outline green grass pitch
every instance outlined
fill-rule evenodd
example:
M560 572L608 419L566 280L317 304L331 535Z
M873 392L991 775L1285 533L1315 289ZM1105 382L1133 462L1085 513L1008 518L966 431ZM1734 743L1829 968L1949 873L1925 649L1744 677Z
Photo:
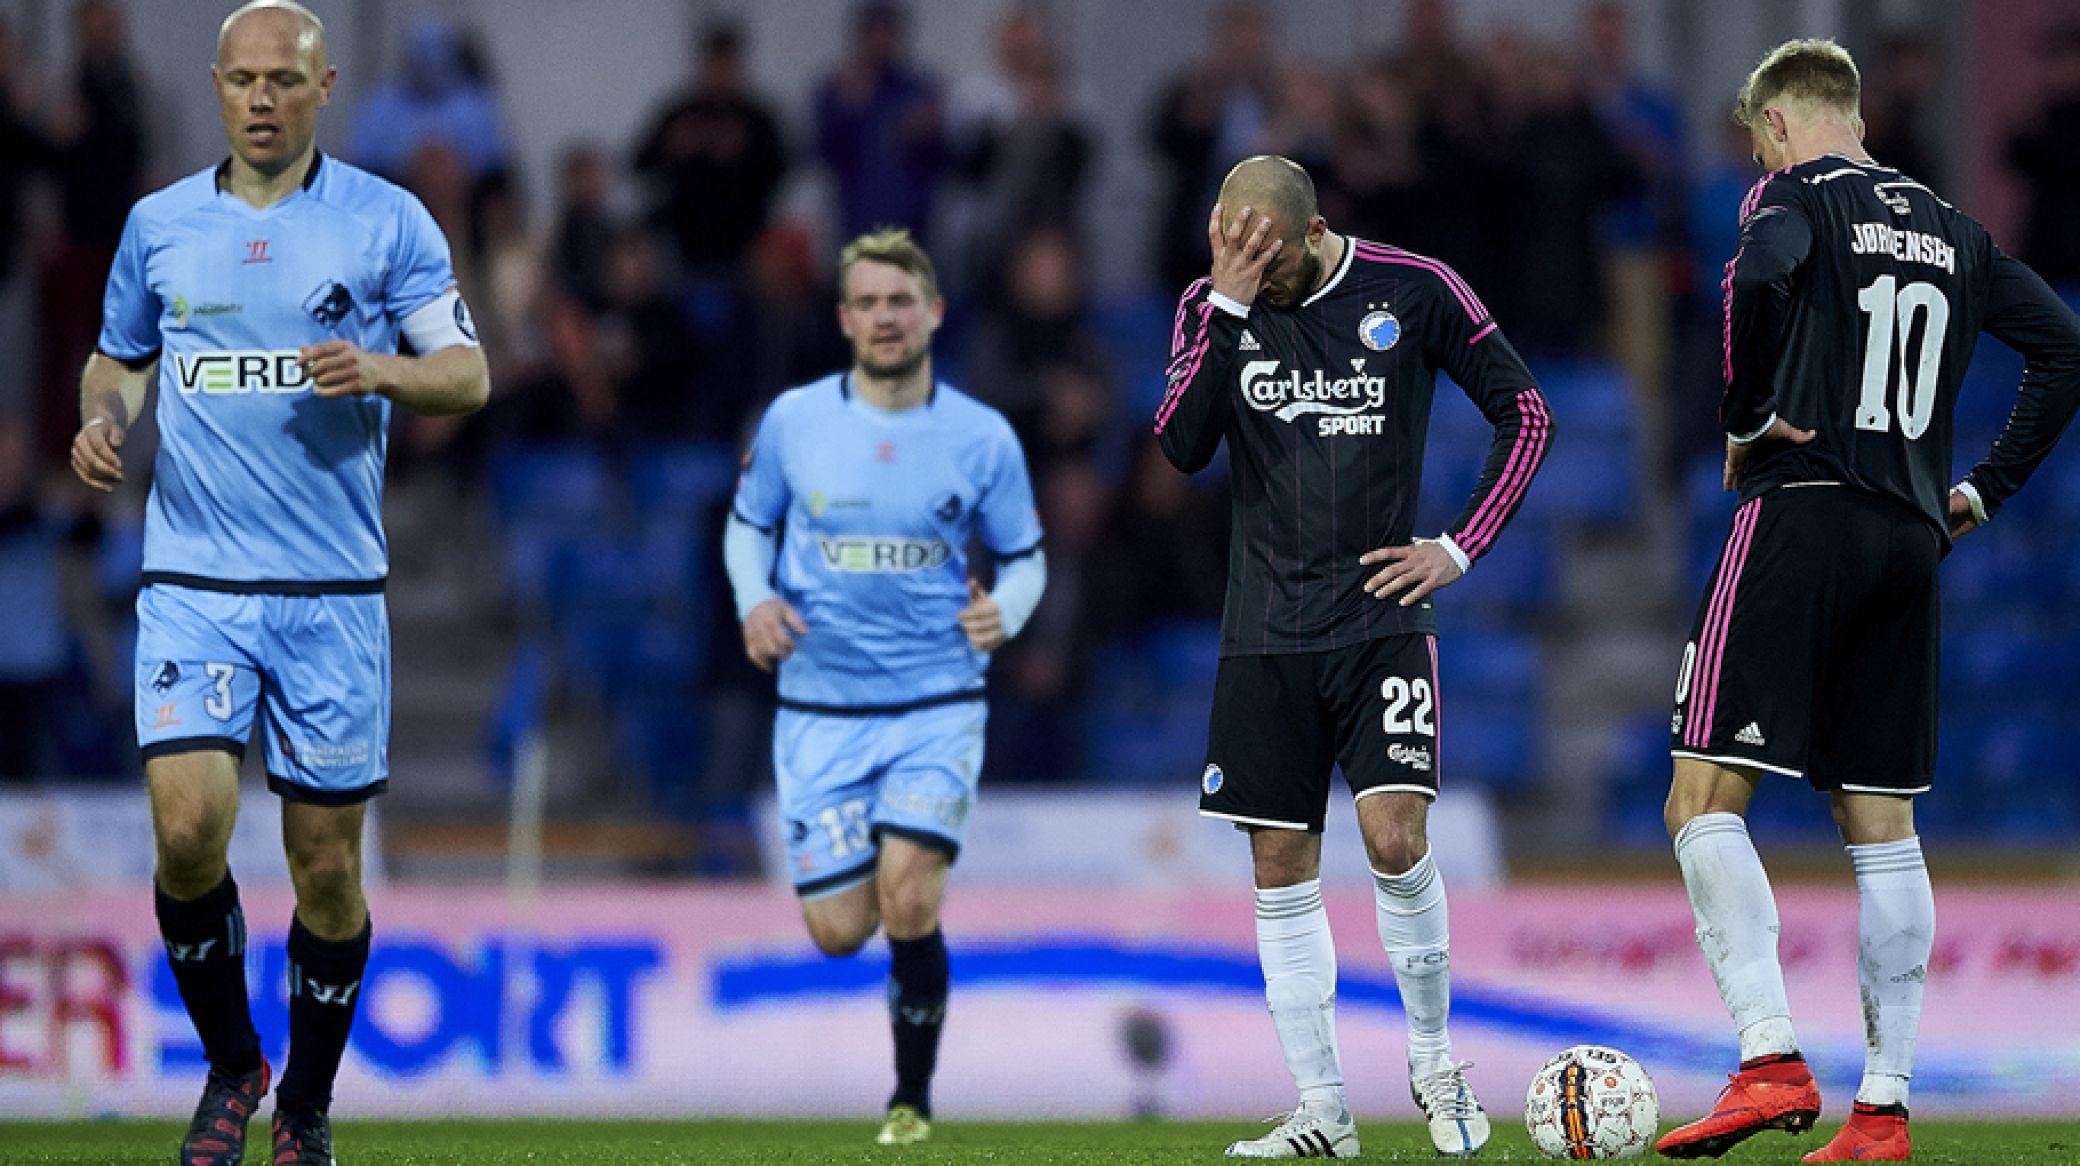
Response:
M925 1146L888 1149L871 1145L876 1121L657 1122L653 1121L348 1121L338 1123L335 1146L342 1166L429 1166L464 1163L474 1166L535 1166L866 1163L909 1166L1040 1163L1121 1165L1219 1162L1227 1142L1267 1128L1238 1122L1030 1123L941 1122ZM181 1127L173 1122L0 1123L0 1163L42 1166L163 1166L173 1160ZM1970 1164L2080 1164L2080 1122L1940 1122L1915 1123L1916 1162ZM1363 1122L1364 1161L1436 1161L1419 1124ZM1820 1130L1796 1139L1775 1133L1760 1134L1721 1160L1740 1163L1792 1163L1831 1134L1835 1124L1824 1120ZM1519 1123L1505 1119L1498 1126L1482 1161L1539 1161ZM254 1123L248 1163L264 1162L265 1114Z

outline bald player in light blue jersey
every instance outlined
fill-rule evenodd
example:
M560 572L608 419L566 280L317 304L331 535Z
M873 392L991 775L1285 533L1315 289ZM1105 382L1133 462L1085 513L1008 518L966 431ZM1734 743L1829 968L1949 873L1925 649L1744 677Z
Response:
M124 435L155 386L160 443L148 505L134 706L156 831L156 911L179 990L211 1067L179 1160L186 1166L229 1166L242 1160L247 1124L272 1076L250 1018L244 972L245 923L225 856L238 806L237 765L258 724L270 787L282 797L282 827L297 903L288 939L290 1053L277 1093L272 1161L279 1165L332 1163L328 1108L368 954L370 926L360 881L363 803L386 786L390 691L381 500L387 428L393 402L427 415L471 412L487 400L489 373L453 277L447 244L425 208L407 192L315 150L316 120L335 82L319 20L295 2L264 0L241 7L223 22L213 73L231 156L142 200L132 209L107 286L102 334L82 376L82 425L71 452L76 473L103 491L122 481Z
M791 870L811 939L828 955L851 955L884 926L893 958L889 996L898 1080L878 1142L912 1144L930 1135L930 1086L948 990L946 949L938 918L947 870L961 847L980 775L986 710L983 683L990 652L1019 631L1040 599L1046 573L1031 483L1017 439L1000 413L933 379L929 348L944 311L929 258L903 230L886 230L855 239L841 254L839 321L855 352L851 370L781 394L764 416L742 476L725 537L725 556L751 661L780 675L773 753ZM996 589L986 591L969 572L971 543L997 560Z

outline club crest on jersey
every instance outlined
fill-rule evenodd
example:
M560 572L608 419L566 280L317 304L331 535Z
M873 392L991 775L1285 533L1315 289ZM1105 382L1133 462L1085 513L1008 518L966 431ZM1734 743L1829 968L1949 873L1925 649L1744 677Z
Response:
M1202 778L1202 788L1207 795L1214 795L1224 786L1224 773L1219 765L1209 763L1205 768Z
M313 290L303 303L304 310L320 325L327 328L335 328L354 308L354 300L348 288L343 284L336 281L329 281Z
M1401 335L1401 327L1397 318L1390 311L1376 310L1363 317L1358 326L1359 339L1370 350L1383 352L1395 346Z

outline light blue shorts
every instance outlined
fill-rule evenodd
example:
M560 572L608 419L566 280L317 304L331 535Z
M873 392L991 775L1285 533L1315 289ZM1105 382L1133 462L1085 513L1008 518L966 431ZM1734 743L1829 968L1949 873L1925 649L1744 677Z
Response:
M137 736L145 759L200 749L221 749L241 758L259 715L269 787L287 799L326 805L355 804L382 792L386 785L390 705L390 642L384 598L379 594L303 596L224 593L156 583L140 590L134 707Z
M780 813L788 836L789 864L797 894L808 899L845 890L873 876L881 836L893 835L957 857L981 775L987 707L980 698L897 714L849 716L782 709L776 714L773 749Z

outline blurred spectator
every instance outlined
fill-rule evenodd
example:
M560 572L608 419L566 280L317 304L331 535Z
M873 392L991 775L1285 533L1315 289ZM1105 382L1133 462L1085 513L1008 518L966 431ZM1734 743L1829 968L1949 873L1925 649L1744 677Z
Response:
M1229 500L1223 479L1212 485L1213 475L1189 476L1175 472L1152 435L1138 437L1129 475L1105 533L1101 577L1092 584L1104 598L1098 613L1104 617L1103 629L1111 634L1132 634L1168 620L1218 621L1224 609L1228 568Z
M544 299L542 329L547 339L548 361L531 376L493 396L492 407L500 412L497 421L501 432L525 441L563 441L610 438L620 415L617 387L621 371L613 365L594 318L578 302L562 296L549 296Z
M2027 186L2028 199L2021 257L2048 281L2070 290L2080 286L2080 202L2080 22L2055 30L2048 39L2045 96L2029 126L2009 141L2009 163Z
M1878 65L1864 71L1865 86L1861 105L1866 124L1864 143L1869 155L1883 165L1896 169L1940 192L1951 193L1944 168L1927 142L1925 120L1929 110L1939 102L1937 88L1941 81L1941 61L1927 35L1918 28L1903 27L1890 30L1881 39Z
M1080 245L1083 235L1083 204L1096 153L1095 136L1084 120L1070 109L1062 60L1034 9L1015 5L998 21L995 54L1007 100L1002 108L976 117L965 128L956 148L958 175L977 189L977 204L964 275L964 285L988 294L988 273L1000 268L1019 231L1042 227L1062 230Z
M747 261L745 285L726 330L729 340L716 354L717 366L702 393L703 426L729 424L728 436L735 444L746 444L750 434L741 432L753 409L782 390L805 383L848 365L852 351L837 327L835 289L819 281L812 233L799 222L781 222L765 230L753 245ZM731 613L731 636L736 627Z
M1335 186L1336 142L1341 94L1346 87L1345 78L1324 62L1308 60L1283 63L1278 71L1277 99L1265 132L1264 150L1290 158L1306 167L1318 186Z
M27 428L15 420L0 419L0 597L4 597L7 615L0 622L0 780L54 776L59 759L62 700L71 645L60 597L60 554L69 524L48 510L38 496L33 451Z
M1490 228L1506 242L1510 277L1487 285L1497 318L1507 321L1512 341L1531 359L1538 355L1574 357L1600 350L1608 303L1602 243L1602 226L1609 208L1638 189L1637 170L1605 131L1586 101L1571 61L1549 45L1523 50L1512 34L1498 33L1490 45L1485 75L1496 97L1497 135L1504 186L1513 204L1530 212L1497 214Z
M126 47L122 11L113 0L83 0L74 8L77 58L52 135L61 231L43 266L41 290L42 366L38 448L48 457L66 456L78 422L78 369L98 338L103 289L131 205L142 193L147 150L142 90Z
M1422 148L1422 130L1414 93L1400 67L1389 59L1377 58L1359 68L1348 87L1335 143L1336 161L1329 171L1334 181L1317 183L1322 213L1339 231L1428 253L1439 251L1425 233L1437 221L1454 193L1440 188Z
M545 345L531 322L537 311L546 277L542 244L529 227L525 200L510 172L498 172L481 179L472 193L471 236L469 244L477 271L477 286L469 303L490 368L494 387L532 368L545 357Z
M1058 368L1066 366L1109 387L1109 370L1105 350L1090 323L1079 256L1071 238L1061 229L1044 227L1026 234L1011 247L1003 271L1003 288L973 325L966 353L966 391L1001 411L1018 434L1036 478L1042 474L1051 443L1045 430L1051 408L1050 381ZM1108 397L1099 408L1102 414L1116 413L1116 403Z
M1609 138L1628 156L1639 180L1632 193L1615 195L1605 219L1606 269L1611 298L1607 347L1628 375L1646 439L1658 448L1666 431L1667 391L1674 327L1673 311L1682 269L1677 258L1682 238L1683 188L1688 151L1683 109L1672 87L1644 75L1635 66L1627 5L1614 0L1597 0L1584 10L1582 70L1589 100Z
M1413 98L1417 123L1422 213L1386 225L1384 241L1446 260L1476 286L1487 287L1511 276L1504 243L1493 230L1496 214L1507 198L1494 163L1496 148L1489 124L1487 86L1481 85L1476 63L1457 38L1452 7L1444 0L1410 0L1393 71Z
M986 748L992 778L1023 782L1073 781L1086 772L1079 710L1088 691L1100 630L1088 607L1103 598L1092 587L1099 543L1111 504L1111 491L1097 471L1086 463L1070 462L1035 471L1037 502L1047 534L1048 589L1020 636L1000 649L992 668L1003 697L992 707Z
M1169 84L1159 99L1151 128L1152 142L1167 175L1158 234L1157 273L1165 292L1172 295L1209 270L1208 214L1226 170L1245 157L1261 152L1274 105L1277 77L1267 11L1253 3L1226 3L1214 15L1208 54Z
M700 348L684 310L666 286L658 243L646 229L626 228L617 233L608 250L604 276L605 307L598 317L602 346L616 375L617 424L630 437L650 441L679 441L695 436L722 441L734 436L732 420L701 409L693 394L694 377L702 362Z
M767 107L747 94L743 34L735 24L711 25L699 38L699 62L695 82L656 116L635 154L634 169L651 182L656 198L653 214L656 222L671 232L686 272L698 278L718 278L733 282L753 241L765 226L788 163L777 121Z
M560 201L551 255L555 284L589 309L597 310L605 304L605 259L609 245L618 230L611 208L610 171L604 155L594 146L581 145L568 148L562 159Z
M938 84L905 60L908 16L896 0L865 0L854 13L854 35L847 55L836 71L822 82L814 100L818 156L835 172L841 234L846 240L883 226L906 227L921 244L928 244L936 185L948 161Z
M400 182L424 145L437 140L459 155L471 179L505 167L512 153L489 82L482 76L486 66L479 49L466 51L464 39L452 24L439 17L423 15L413 20L405 42L400 76L374 85L358 110L349 137L348 156L358 164Z
M11 354L11 362L19 370L27 363L22 355L35 353L32 280L26 276L30 225L27 218L26 185L32 175L48 167L52 160L51 145L25 114L17 44L6 17L0 14L0 352ZM7 377L0 389L0 415L27 414L33 406L34 377L18 374Z

